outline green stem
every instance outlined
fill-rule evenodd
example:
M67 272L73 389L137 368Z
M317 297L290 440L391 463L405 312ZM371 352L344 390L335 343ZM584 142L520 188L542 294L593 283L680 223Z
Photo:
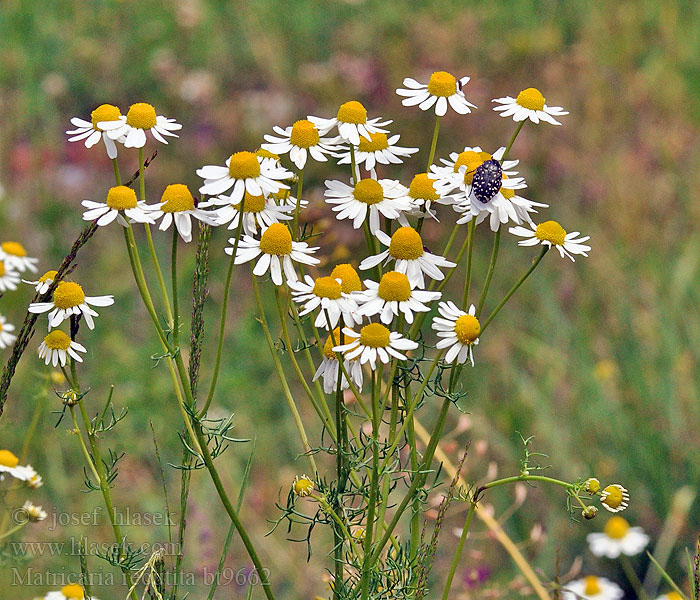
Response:
M2 540L8 537L9 537L20 530L24 527L25 527L29 521L28 519L24 522L19 524L5 532L1 534L0 535L0 540Z
M482 311L487 295L494 271L499 251L501 230L502 230L500 225L495 233L491 257L484 286L480 298L476 314L477 319L478 319ZM466 311L466 302L462 308Z
M426 173L430 172L430 167L433 163L440 126L441 117L437 114L429 153L428 161L426 168ZM421 216L418 221L416 228L419 234L421 232L425 216Z
M620 554L619 560L626 577L635 591L636 595L639 600L649 600L649 596L646 592L629 559L625 554Z
M301 198L303 187L303 178L304 168L300 169L298 174L297 191L297 196L295 210L294 212L293 229L292 233L294 241L299 239L299 231L298 227L299 223L299 215L301 202Z
M172 250L171 255L171 267L172 289L173 315L173 332L172 330L173 345L176 349L178 347L179 331L179 311L178 296L177 273L177 260L178 240L179 236L177 228L173 226Z
M172 330L174 326L173 314L172 312L166 284L159 262L149 224L144 222L144 227L148 244L149 252L151 256L164 304L169 326ZM178 230L173 221L173 227L176 232Z
M351 170L351 183L353 186L357 184L356 177L356 164L354 144L350 144Z
M114 172L116 184L117 186L121 185L121 178L117 159L116 157L112 160ZM141 170L140 173L141 175Z
M452 561L447 577L441 600L447 600L457 567L458 567L461 556L473 516L476 508L476 503L472 502L469 508L455 554Z
M467 246L467 262L465 282L462 302L462 306L466 306L468 302L468 298L470 289L472 269L473 245L476 224L475 217L472 217L468 227Z
M505 160L509 153L516 138L520 132L525 123L525 119L519 123L514 132L507 146L502 157L501 158L501 162L505 161Z

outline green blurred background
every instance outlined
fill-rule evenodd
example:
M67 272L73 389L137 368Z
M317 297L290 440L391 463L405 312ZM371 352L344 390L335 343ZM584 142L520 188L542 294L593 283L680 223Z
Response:
M474 444L465 469L470 480L482 479L490 467L505 475L517 472L522 446L517 432L534 436L534 449L548 454L551 474L570 479L592 475L625 484L633 500L626 516L657 540L682 486L698 487L700 469L699 344L700 204L697 200L700 127L700 8L695 1L535 2L257 0L252 2L55 0L48 3L7 0L0 6L0 228L2 238L20 240L46 271L58 263L81 228L81 199L101 199L112 182L111 166L102 149L66 142L71 116L86 118L97 104L147 102L184 125L179 139L163 147L147 176L148 199L155 202L167 183L184 182L197 189L196 167L222 162L232 151L257 148L263 134L310 114L332 116L342 101L361 99L372 115L392 118L402 144L424 149L400 168L379 173L406 182L423 168L434 119L430 114L402 106L394 91L407 75L425 81L434 69L472 77L465 94L480 109L464 118L451 113L443 121L437 157L471 144L494 149L508 140L514 124L491 111L491 100L533 86L542 90L548 102L570 110L561 127L526 125L512 150L528 182L528 197L551 204L546 216L591 236L592 255L573 264L551 253L483 339L462 405L468 415L453 414L446 449L453 458L468 439ZM103 310L95 331L81 334L91 353L81 376L96 407L114 383L116 405L129 407L129 415L102 443L124 455L114 493L118 505L142 512L163 512L164 498L148 420L152 419L164 463L179 462L178 419L164 368L153 368L150 357L158 349L131 281L120 231L114 226L101 231L79 257L76 275L90 295L115 293L116 306ZM216 413L235 412L236 436L256 439L251 484L243 511L282 597L299 598L326 594L327 539L316 533L315 553L307 566L305 545L286 542L282 529L263 539L294 474L303 470L298 442L254 314L247 276L235 282ZM83 492L82 457L65 421L55 428L60 403L51 390L39 399L46 372L30 351L13 384L0 428L0 447L19 450L38 402L44 402L27 458L46 479L32 498L53 513L92 511L102 498ZM557 551L562 573L583 556L583 570L623 580L615 562L596 560L585 548L585 534L602 528L606 514L591 523L571 523L559 491L532 487L521 507L512 489L487 497L509 533L547 580L554 577ZM225 531L217 498L204 473L194 475L185 567L200 581L214 570ZM478 528L465 556L454 597L507 597L520 583L504 552ZM330 219L322 201L323 179L348 176L331 166L309 165L305 188L316 229L329 231L320 240L328 264L363 254L360 235ZM505 235L490 301L492 307L528 263L530 254ZM693 545L700 521L696 502L686 523L680 509L668 570L683 581L684 547ZM213 332L222 294L225 232L215 231L212 243L211 299L206 312L208 330ZM109 542L110 534L102 517L99 526L25 529L23 540L64 540L84 532L92 542ZM220 460L229 488L237 489L250 444L232 447ZM40 584L18 591L9 561L0 578L2 597L30 598L61 586ZM64 554L31 561L33 572L68 574L79 569L77 557ZM437 570L446 568L463 516L456 508L445 526ZM19 326L31 294L28 287L2 298L2 313ZM485 229L476 246L476 282L483 280L492 241ZM126 529L132 542L167 540L167 529L132 526ZM234 542L227 563L232 575L249 566L241 545ZM182 290L189 289L194 246L183 250ZM177 506L179 473L166 466L170 501ZM429 225L426 243L438 245L449 225ZM136 170L135 152L120 152L122 173ZM122 598L123 590L95 589L102 599ZM310 406L302 406L308 427L318 435ZM234 580L219 597L244 594ZM203 377L207 385L212 346L205 353ZM100 559L91 558L91 570L109 572ZM165 257L170 236L158 236ZM430 402L421 417L430 422ZM643 574L646 559L635 563Z

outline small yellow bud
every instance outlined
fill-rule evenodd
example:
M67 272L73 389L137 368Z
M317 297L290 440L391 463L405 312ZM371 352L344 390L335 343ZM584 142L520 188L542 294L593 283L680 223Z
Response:
M596 517L598 511L597 507L593 506L588 506L582 511L582 515L585 519L590 520Z
M306 497L310 495L314 490L314 483L309 477L304 474L300 476L295 477L294 481L293 486L294 493L300 497Z
M585 481L584 486L585 491L591 494L595 494L599 492L600 488L600 481L596 478L590 478Z

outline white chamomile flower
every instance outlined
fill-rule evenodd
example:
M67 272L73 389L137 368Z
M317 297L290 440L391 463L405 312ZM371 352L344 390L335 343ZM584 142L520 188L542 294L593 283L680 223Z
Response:
M31 303L27 310L32 313L42 313L49 312L49 330L57 327L66 319L73 315L82 315L90 329L94 329L94 322L93 317L98 316L97 312L90 308L90 306L106 307L114 303L113 295L87 297L79 284L74 282L60 281L54 291L52 302L43 302Z
M407 214L414 216L424 217L428 216L437 220L436 213L430 208L434 204L450 205L454 202L451 196L444 196L437 192L435 184L435 180L429 177L427 173L420 173L415 175L411 182L407 191L407 198L413 207Z
M235 153L228 158L224 166L212 165L207 165L197 170L197 175L205 180L199 189L199 193L211 196L217 196L234 187L229 197L232 203L238 203L243 197L245 191L254 196L274 194L281 189L289 189L281 180L292 178L292 173L270 160L251 152L243 151Z
M600 494L600 500L603 506L609 511L614 513L623 511L629 506L629 495L627 490L619 484L612 484L604 488Z
M324 162L328 160L325 154L332 154L339 149L335 142L335 138L329 139L322 139L316 126L311 121L303 119L284 129L278 126L273 127L273 131L281 137L266 134L264 138L268 143L262 144L262 148L279 155L288 154L290 159L298 169L304 169L309 153L315 161Z
M596 556L603 556L612 559L618 558L622 554L629 556L633 556L642 552L649 542L649 536L644 533L642 527L631 527L625 519L619 516L613 516L606 522L603 533L591 533L586 536L591 552Z
M624 596L623 590L615 583L605 578L590 575L578 580L573 581L562 588L561 593L562 600L617 600Z
M551 106L545 105L545 99L540 91L535 88L527 88L519 93L516 99L509 96L492 100L499 105L494 107L494 111L499 112L502 117L512 117L515 122L520 122L528 119L537 125L541 121L545 121L554 125L558 125L562 124L553 118L570 114L561 107Z
M33 489L37 489L43 485L43 480L42 476L37 473L30 464L25 467L30 471L29 477L26 481L27 486Z
M155 219L163 217L158 228L163 231L167 230L173 222L183 240L188 243L192 240L192 217L210 225L218 225L215 213L205 211L195 206L194 198L188 187L183 184L172 184L167 186L162 195L160 205L151 208L152 214Z
M364 164L366 171L373 171L377 164L400 164L404 162L400 157L410 157L411 154L418 152L419 148L409 148L401 147L394 145L400 140L400 135L396 134L389 137L384 133L378 132L376 133L370 133L369 139L363 137L360 141L355 152L355 160L357 165ZM351 164L351 152L348 150L336 156L341 157L337 164Z
M38 357L43 360L47 366L51 363L53 367L59 366L64 367L69 356L78 362L82 362L82 358L77 352L87 352L87 349L82 345L72 340L67 334L60 330L56 329L46 335L38 348Z
M348 263L343 263L335 266L332 271L330 276L334 279L340 280L341 284L341 288L344 293L348 294L362 290L362 283L356 270Z
M77 584L70 584L65 586L59 591L50 592L45 596L44 600L83 600L85 597L85 593L82 587ZM92 600L97 600L97 599L91 596Z
M305 242L299 242L293 241L289 229L283 224L275 223L263 231L260 241L246 235L239 241L234 264L241 264L255 259L260 256L253 271L254 275L261 276L270 269L272 281L276 285L283 285L282 272L284 272L288 284L298 279L294 266L294 262L310 265L317 264L321 261L311 255L319 248L310 246ZM231 256L236 239L229 238L229 242L233 246L225 248L225 252Z
M413 106L418 105L420 109L425 111L435 106L435 115L444 116L447 112L448 103L458 114L466 114L471 112L471 108L477 107L468 101L463 92L463 88L469 81L471 77L463 77L458 81L450 72L438 71L432 74L427 84L422 84L411 78L405 78L403 82L404 88L397 89L396 93L404 98L401 103L405 106Z
M583 243L590 239L590 236L578 237L581 233L577 232L567 233L560 224L555 221L550 220L537 225L531 223L531 230L524 227L510 227L509 232L515 235L526 238L517 243L521 246L533 246L539 244L556 247L562 258L566 256L575 261L573 254L588 256L587 252L591 250L591 247Z
M455 267L456 264L440 256L435 255L425 250L420 234L411 227L400 227L394 233L391 238L381 230L376 231L376 237L388 249L378 254L364 259L359 266L360 270L366 270L374 267L383 261L387 263L393 259L395 263L395 271L406 274L412 286L420 288L425 288L424 274L436 280L444 280L444 275L438 267Z
M3 260L7 268L18 271L21 273L27 270L34 272L38 270L36 266L40 259L27 256L27 251L20 243L13 241L7 241L0 244L0 260Z
M36 471L29 466L23 466L19 465L19 459L11 451L4 449L0 449L0 479L4 478L4 474L7 474L21 481L29 481Z
M452 302L439 302L438 307L439 316L434 317L431 328L436 331L438 337L443 338L435 345L439 349L449 348L444 358L445 362L450 363L457 362L462 364L469 360L474 367L473 346L478 345L481 326L475 315L475 308L472 304L467 312L460 309Z
M0 292L4 292L8 290L16 290L20 280L19 274L4 260L0 259Z
M127 186L119 185L109 189L105 202L101 203L88 200L83 200L82 205L88 209L83 214L83 220L90 221L96 220L97 226L106 226L116 219L122 226L127 227L128 223L122 214L129 218L129 222L146 223L154 223L151 207L147 206L145 202L137 200L135 191Z
M684 600L683 598L678 592L674 591L671 591L658 597L656 600Z
M11 333L16 327L10 323L6 319L4 315L0 315L0 349L4 349L14 342L17 336Z
M37 522L45 520L48 516L47 512L43 510L41 506L34 505L31 501L27 500L22 507L27 520L31 522Z
M104 131L111 140L119 140L123 139L124 146L128 148L143 148L147 140L146 132L148 131L158 141L168 144L164 136L179 137L173 132L183 128L175 120L156 114L155 108L147 103L137 103L132 105L126 115L122 115L115 119L107 119L97 123L98 127Z
M341 139L355 146L359 145L361 136L370 141L372 133L388 133L383 127L390 124L392 120L382 121L378 117L368 120L366 108L359 101L349 101L340 106L335 118L327 119L311 116L307 116L308 120L315 124L322 136L336 126Z
M352 219L354 229L360 228L366 220L369 212L369 229L374 234L380 229L380 214L387 219L397 219L401 225L408 225L404 212L411 210L412 205L406 197L407 189L397 181L387 179L377 180L370 178L358 180L357 185L351 186L336 180L326 180L325 200L329 204L334 205L332 209L339 220Z
M289 286L292 290L293 301L303 304L303 310L299 314L303 316L315 310L320 309L314 323L316 327L327 329L334 328L342 316L344 323L351 327L356 323L361 323L361 318L357 313L357 305L352 295L342 292L342 280L327 276L314 279L307 274L302 281L289 281ZM327 325L330 320L330 327Z
M30 284L34 286L35 290L38 294L42 295L47 292L49 288L53 282L57 274L57 270L50 270L45 273L36 281L22 280L25 283Z
M329 335L325 343L322 351L323 357L322 361L314 375L313 382L322 377L323 379L323 388L325 393L329 394L335 391L337 387L339 366L337 354L333 349L335 345L344 343L344 339L340 327L333 330L333 335ZM343 364L344 368L356 388L361 391L363 383L363 373L360 361L356 359L347 361L344 357ZM341 390L345 390L349 388L349 382L343 373L341 381Z
M70 136L68 142L83 141L86 148L91 148L101 140L103 141L109 158L113 159L117 157L117 148L114 139L110 138L105 131L98 126L98 124L107 121L118 121L122 115L118 107L108 104L102 104L91 112L91 121L86 121L77 117L71 118L71 123L77 129L65 132ZM123 143L125 139L118 139Z
M379 283L369 280L365 280L366 291L354 292L353 296L360 306L358 314L369 317L379 314L381 322L387 325L391 323L394 317L403 314L407 323L413 323L414 317L413 313L427 312L431 309L425 304L437 300L441 297L441 292L425 291L413 288L405 274L394 271L390 271L383 274Z
M332 351L342 352L345 359L350 360L357 359L362 364L369 363L372 370L376 368L377 359L384 364L389 363L392 357L403 361L407 358L402 352L418 348L418 343L405 338L399 332L392 332L386 327L379 323L371 323L361 328L359 334L348 328L343 328L342 332L348 339L346 343L335 346Z
M259 227L265 228L274 223L292 219L289 213L294 212L295 206L291 204L277 205L271 197L266 198L262 195L254 196L245 191L243 200L232 204L229 196L222 195L200 204L200 207L216 206L221 207L212 212L218 225L228 224L228 229L235 229L239 226L241 215L241 204L243 204L243 230L245 234L252 236L257 234Z

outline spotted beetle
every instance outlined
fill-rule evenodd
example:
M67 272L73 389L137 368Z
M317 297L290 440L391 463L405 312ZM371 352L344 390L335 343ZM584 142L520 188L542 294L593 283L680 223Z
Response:
M472 183L472 191L475 198L484 204L488 203L500 190L502 183L502 169L500 163L493 158L482 163L475 171Z

